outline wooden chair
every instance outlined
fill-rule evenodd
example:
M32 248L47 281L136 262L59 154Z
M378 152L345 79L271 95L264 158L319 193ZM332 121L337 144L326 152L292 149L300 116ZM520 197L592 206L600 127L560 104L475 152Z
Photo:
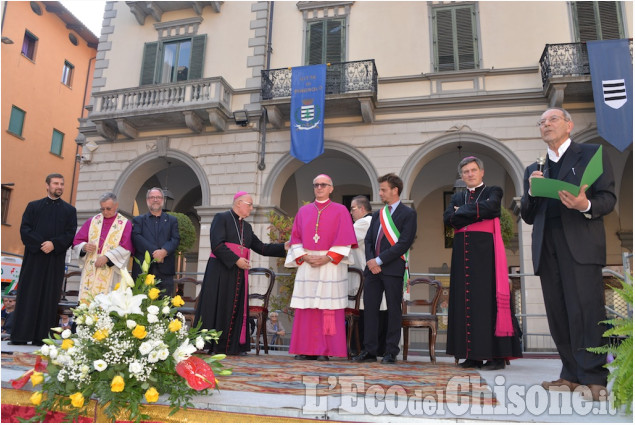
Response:
M412 279L408 282L411 296L414 292L414 286L422 284L430 287L427 292L429 296L422 299L414 299L409 301L403 300L402 305L402 325L404 341L403 352L403 361L407 360L409 341L409 328L429 328L429 348L431 363L436 365L435 347L438 323L437 313L437 307L441 292L441 284L439 281L430 279L425 277L418 278ZM410 306L425 306L429 307L429 313L413 312L408 311Z
M199 288L202 282L192 277L182 277L182 278L174 280L174 293L180 295L185 303L182 307L178 307L177 311L183 314L186 320L189 321L192 327L196 325L194 322L198 301L198 295L200 292ZM185 296L185 285L194 285L194 296ZM182 293L180 293L179 289L182 285L183 289Z
M78 270L65 273L64 278L61 296L58 302L58 320L60 315L65 314L72 314L70 310L78 307L79 303L79 289L75 289L71 290L68 289L68 283L69 279L76 277L81 277L81 271ZM74 299L69 299L69 297Z
M355 295L349 295L348 297L349 301L354 301L354 308L345 308L345 318L348 325L346 343L347 341L347 355L349 360L352 358L351 345L353 330L355 334L358 353L361 351L361 347L359 335L359 321L360 313L359 308L364 285L364 279L362 270L354 267L349 267L348 272L359 276L360 282L359 287Z
M263 293L259 293L252 290L252 286L250 284L249 293L249 300L255 299L263 301L261 306L249 306L249 318L253 318L256 322L256 335L255 339L256 355L259 355L260 347L260 338L262 335L265 354L268 354L268 344L266 328L266 323L268 316L269 299L275 282L276 275L272 270L264 268L251 268L249 271L249 275L263 275L269 277L269 282L266 291Z

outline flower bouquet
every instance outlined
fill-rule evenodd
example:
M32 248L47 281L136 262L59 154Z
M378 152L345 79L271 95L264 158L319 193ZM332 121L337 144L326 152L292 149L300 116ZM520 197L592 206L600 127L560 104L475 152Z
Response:
M149 274L150 256L146 251L145 262L141 265L142 271L135 283L126 270L122 269L122 280L111 293L96 295L89 305L81 304L73 311L77 325L76 333L72 334L70 330L53 329L56 333L52 339L47 339L38 353L48 362L45 369L39 357L34 369L13 383L15 388L24 385L29 378L33 385L42 385L42 389L32 394L31 401L36 407L36 414L30 421L43 421L48 410L67 410L67 420L75 422L79 415L86 416L87 401L94 397L110 419L138 421L149 419L143 412L142 403L156 403L160 395L165 395L174 413L182 407L192 407L191 398L200 392L205 394L219 383L215 376L232 374L219 363L226 355L212 356L204 360L191 355L198 349L203 349L206 341L217 340L221 332L188 327L182 314L176 311L183 303L181 297L161 297L153 275Z

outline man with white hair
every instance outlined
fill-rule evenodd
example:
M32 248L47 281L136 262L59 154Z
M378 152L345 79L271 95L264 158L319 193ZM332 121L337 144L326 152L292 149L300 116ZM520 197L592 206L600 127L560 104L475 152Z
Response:
M106 192L100 196L99 200L101 212L85 222L76 235L73 241L74 252L78 255L82 269L79 293L80 302L89 303L96 294L111 292L114 283L120 280L119 268L127 267L133 248L131 236L132 224L129 220L118 212L118 204L116 195L111 192Z
M345 309L348 301L348 264L353 263L349 258L352 248L358 247L351 217L346 207L329 199L334 189L332 179L324 174L320 174L313 181L315 201L300 208L294 220L289 250L285 263L285 267L298 267L290 306L295 309L294 320L289 353L296 354L297 360L328 360L328 356L346 357Z

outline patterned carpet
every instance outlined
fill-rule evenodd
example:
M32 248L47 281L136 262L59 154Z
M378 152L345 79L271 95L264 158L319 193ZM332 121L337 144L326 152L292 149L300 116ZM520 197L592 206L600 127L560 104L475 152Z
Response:
M394 365L383 365L379 363L351 363L344 359L326 362L310 361L296 361L291 355L229 356L222 362L224 366L233 370L233 375L220 378L220 388L224 391L242 391L260 393L299 395L304 396L309 391L318 396L334 396L356 393L361 396L367 393L374 397L377 392L393 391L397 394L405 394L424 398L431 395L438 402L457 403L460 396L463 403L468 396L471 404L496 404L495 398L485 382L476 371L462 369L447 363L431 364L427 362L399 362ZM13 354L2 353L2 368L21 369L27 370L34 364L35 358L34 354L17 353Z

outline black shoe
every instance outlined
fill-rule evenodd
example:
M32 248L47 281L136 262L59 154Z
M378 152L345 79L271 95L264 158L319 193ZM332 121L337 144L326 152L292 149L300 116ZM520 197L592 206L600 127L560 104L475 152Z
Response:
M43 346L44 344L42 340L35 340L37 341L32 341L31 345L34 346Z
M360 354L352 358L351 361L356 362L375 362L377 361L377 357L376 355L372 355L366 351L362 351Z
M248 354L247 352L243 351L238 354L240 356L247 356Z
M28 343L24 341L14 341L12 340L7 343L9 345L28 345Z
M300 354L302 355L297 355L295 356L295 360L317 360L318 356L306 355Z
M381 361L382 364L394 364L396 363L396 359L394 354L387 353L383 358Z
M482 366L482 361L478 360L466 359L465 361L459 364L459 367L464 368L481 368Z
M481 370L500 370L505 368L505 363L504 359L502 359L498 358L490 361L487 361L481 368Z
M316 360L319 361L329 361L329 357L328 356L320 355L321 356L317 356Z

